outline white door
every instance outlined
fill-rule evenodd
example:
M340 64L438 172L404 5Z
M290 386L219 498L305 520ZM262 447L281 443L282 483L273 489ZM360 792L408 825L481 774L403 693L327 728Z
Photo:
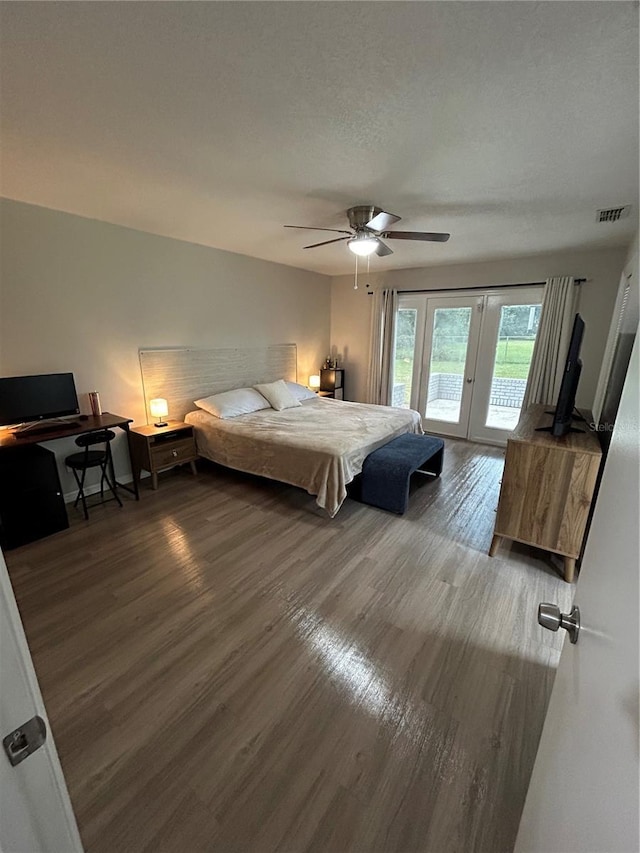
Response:
M392 405L416 409L421 413L425 430L433 433L503 445L518 421L537 330L542 300L542 285L468 292L457 295L404 294L400 296L396 319Z
M487 295L485 299L473 390L468 436L471 440L504 445L518 422L538 327L543 295L543 286L535 286L528 288L518 287Z
M17 608L2 552L0 550L0 740L37 714L47 726L47 737L42 747L13 767L4 751L0 757L0 852L5 853L39 853L46 850L55 853L81 853L82 847L64 779Z
M422 372L419 390L418 405L423 418L423 425L426 431L456 437L467 437L483 304L483 296L429 298L427 303Z
M638 732L639 622L638 607L639 585L639 392L640 383L638 341L636 337L574 600L580 609L582 625L576 646L565 642L519 830L515 853L573 853L637 853L639 846L639 779Z

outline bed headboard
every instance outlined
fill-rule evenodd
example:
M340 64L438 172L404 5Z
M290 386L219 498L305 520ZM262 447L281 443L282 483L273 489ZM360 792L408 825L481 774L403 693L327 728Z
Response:
M173 420L181 420L190 411L194 409L194 400L224 391L282 379L297 381L297 344L284 344L257 348L196 349L192 348L140 349L139 354L147 419L152 420L149 410L149 400L160 396L168 401L169 417Z

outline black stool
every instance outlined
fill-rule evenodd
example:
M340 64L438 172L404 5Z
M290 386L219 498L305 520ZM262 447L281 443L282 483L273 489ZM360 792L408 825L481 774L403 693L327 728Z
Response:
M123 505L118 495L113 466L110 443L116 435L110 430L100 430L76 437L75 442L79 447L83 447L85 451L69 455L65 460L65 465L71 469L79 489L74 505L75 508L81 499L83 507L85 520L89 519L84 489L85 476L88 469L100 467L101 471L100 490L101 501L104 501L104 488L105 482L121 508ZM104 445L101 450L89 450L96 445Z

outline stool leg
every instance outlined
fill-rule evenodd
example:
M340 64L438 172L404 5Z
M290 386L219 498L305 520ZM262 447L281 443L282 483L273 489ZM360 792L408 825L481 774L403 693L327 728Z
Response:
M108 465L108 470L110 475L111 483L116 484L116 478L111 449L111 442L108 442L106 448L107 459Z
M109 481L107 477L107 470L110 460L110 444L108 441L105 446L105 458L104 463L101 464L100 497L101 501L104 501L104 485L106 479L107 485L110 487Z
M117 493L117 480L116 478L111 449L111 444L110 441L107 445L107 451L108 469L111 480L107 479L112 492L120 507L122 507L121 501Z
M107 471L108 464L108 460L104 460L106 461L102 467L102 472L101 485L103 480L106 481L107 485L111 491L115 499L121 508L123 505L115 487L115 480L112 484L109 475Z
M75 468L73 467L72 472L78 488L78 493L74 502L73 507L76 508L78 503L80 499L81 483L80 479Z
M85 466L82 470L82 479L81 477L79 496L81 498L85 520L88 520L89 516L84 491L84 483L87 470Z

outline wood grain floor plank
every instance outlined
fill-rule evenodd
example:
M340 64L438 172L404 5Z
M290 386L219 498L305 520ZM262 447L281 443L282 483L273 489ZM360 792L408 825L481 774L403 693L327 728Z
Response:
M560 650L561 638L539 629L534 618L538 601L551 599L566 609L573 593L539 553L517 543L488 558L503 461L501 450L448 440L443 476L413 488L408 512L401 518L348 500L333 521L316 509L313 498L291 487L205 465L197 479L177 470L161 475L159 491L143 490L142 501L95 508L87 523L78 518L67 531L9 553L7 561L85 846L90 853L159 851L245 853L455 853L511 851Z

